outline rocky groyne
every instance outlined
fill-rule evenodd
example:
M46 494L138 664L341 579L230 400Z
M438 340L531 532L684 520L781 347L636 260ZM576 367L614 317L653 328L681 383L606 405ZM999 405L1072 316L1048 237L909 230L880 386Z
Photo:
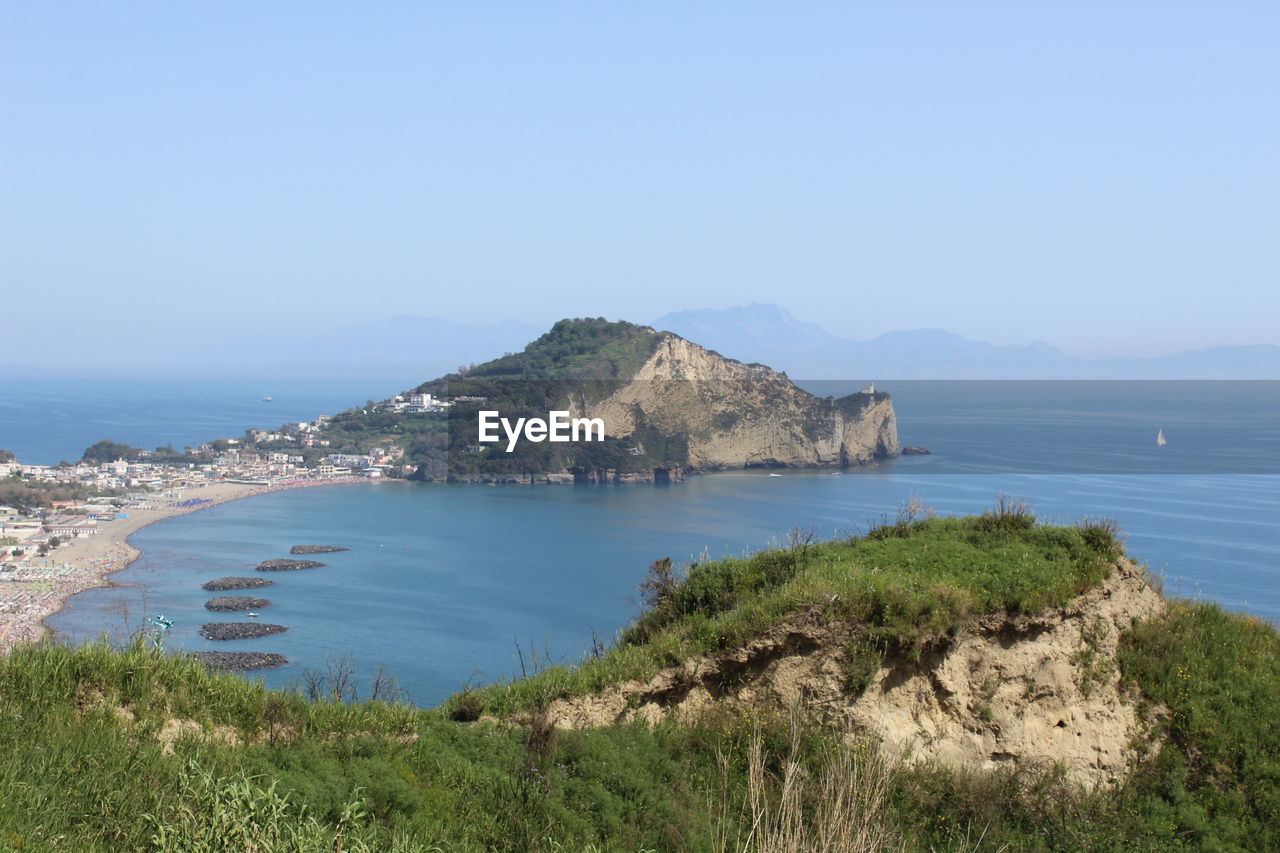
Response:
M278 667L288 663L287 659L282 655L273 653L253 652L196 652L191 655L212 669L226 671L244 671Z
M290 553L296 555L305 555L348 551L349 549L341 546L323 545L295 545L290 549Z
M199 633L208 640L220 641L246 639L254 639L284 632L288 630L288 626L267 623L251 622L228 622L226 623L207 623L201 628Z
M201 585L203 590L213 592L246 589L252 589L270 586L275 582L269 579L253 577L224 577L213 580Z
M271 603L268 599L243 596L221 596L209 600L204 605L207 610L223 612L240 611L250 611L269 606Z
M318 568L327 565L318 561L308 560L285 559L279 558L264 561L258 564L255 571L264 572L288 571Z

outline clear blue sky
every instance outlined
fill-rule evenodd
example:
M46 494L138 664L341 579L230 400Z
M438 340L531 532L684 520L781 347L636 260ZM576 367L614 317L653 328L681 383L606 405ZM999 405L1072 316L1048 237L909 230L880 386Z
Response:
M942 327L995 343L1047 340L1079 355L1156 354L1211 344L1280 343L1280 4L1265 2L461 3L97 2L2 0L0 12L0 314L51 320L72 348L108 343L110 333L171 319L188 339L283 321L335 325L408 313L470 320L599 315L646 321L673 310L774 301L840 335L862 338L897 328ZM33 346L40 336L5 320L10 347Z

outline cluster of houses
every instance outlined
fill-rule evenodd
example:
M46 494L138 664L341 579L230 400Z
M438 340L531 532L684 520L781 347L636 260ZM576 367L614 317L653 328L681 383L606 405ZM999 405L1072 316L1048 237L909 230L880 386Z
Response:
M61 542L96 535L100 523L127 516L128 507L144 505L146 498L140 495L132 495L121 498L90 498L82 500L54 500L48 508L29 512L10 506L0 506L0 572L8 572L14 568L29 565L33 559L41 558ZM5 579L4 574L0 574L0 580Z
M445 412L454 402L436 397L429 393L416 394L398 395L393 398L378 405L378 411L415 414L413 413L432 413Z
M52 501L50 508L29 514L11 506L0 506L0 569L22 564L42 555L63 541L97 535L99 523L127 516L127 507L138 503L138 496L114 499L96 498L79 501Z
M403 457L404 450L400 447L378 446L368 454L351 454L335 453L327 455L314 470L319 476L336 476L359 475L375 479L390 475L409 473L413 470L413 466L401 466L397 461Z
M474 396L462 395L449 399L437 397L430 393L416 393L397 396L376 406L378 411L411 414L441 413L447 411L450 406L460 402L485 402L489 398L482 396Z
M316 465L307 468L302 454L248 450L232 440L225 451L214 452L212 446L203 447L214 455L209 461L180 464L122 460L94 465L56 466L29 465L14 461L0 464L0 478L16 477L38 483L83 487L87 490L121 493L118 497L101 496L75 501L52 501L49 507L26 512L12 506L0 506L0 569L19 565L67 540L96 535L99 522L127 516L130 507L142 507L158 499L179 499L186 489L218 482L236 482L269 486L302 480L360 476L374 480L407 472L401 462L403 447L379 447L367 454L330 453Z
M313 421L287 423L279 431L255 429L248 430L246 434L247 439L255 444L272 443L293 443L308 448L329 446L330 441L319 436L323 428L332 418L328 415L321 415ZM201 445L200 450L210 449L212 445Z
M194 461L186 463L148 461L149 451L140 451L138 459L103 463L54 466L29 465L14 461L0 463L0 478L15 477L34 482L85 487L86 491L117 493L124 497L99 497L76 502L55 500L50 507L27 514L14 507L0 506L0 567L28 558L38 549L54 547L61 541L96 535L98 522L126 515L129 509L160 497L176 498L186 489L220 481L272 485L288 481L358 476L375 479L411 473L414 467L403 465L404 448L396 446L378 446L365 454L331 453L309 468L301 452L258 449L258 445L293 444L300 448L329 447L330 440L320 437L332 416L322 414L313 421L288 423L278 430L249 429L244 440L227 439L190 449ZM443 413L454 402L428 394L404 394L379 405L379 410L408 413ZM460 397L455 400L480 401L485 398Z

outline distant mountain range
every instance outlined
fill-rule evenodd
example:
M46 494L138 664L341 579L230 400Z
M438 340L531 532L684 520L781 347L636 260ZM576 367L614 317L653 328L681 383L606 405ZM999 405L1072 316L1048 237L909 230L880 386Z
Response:
M741 361L766 364L799 379L1280 379L1280 347L1267 345L1214 347L1155 358L1077 359L1048 344L999 345L969 340L953 332L935 329L893 331L863 342L834 336L817 323L796 320L784 308L771 304L753 304L736 308L692 310L666 314L651 324ZM401 315L378 321L329 326L283 323L271 332L232 331L219 341L184 344L178 339L160 342L150 336L126 336L112 342L109 359L78 357L74 348L51 351L40 366L1 365L0 380L37 379L55 373L179 374L190 377L251 375L274 378L329 378L370 382L371 387L409 387L425 376L440 375L505 352L519 352L546 329L540 324L521 322L467 323L432 317Z
M833 336L818 324L796 320L784 308L771 304L753 304L734 308L693 310L667 314L652 323L656 329L671 331L729 357L750 362L761 362L801 379L1280 379L1280 346L1265 345L1216 347L1151 358L1123 357L1084 359L1074 357L1040 341L1024 345L998 345L970 340L952 332L936 329L893 331L863 342Z

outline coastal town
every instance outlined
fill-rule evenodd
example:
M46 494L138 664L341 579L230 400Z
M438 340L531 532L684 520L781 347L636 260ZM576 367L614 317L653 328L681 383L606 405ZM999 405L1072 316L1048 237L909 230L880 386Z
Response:
M379 447L366 454L332 453L308 458L299 453L259 450L256 445L296 443L300 447L326 447L329 441L319 436L329 416L321 416L312 422L288 424L279 432L249 430L243 439L223 439L188 449L182 457L137 449L129 458L50 465L26 464L6 453L0 465L0 507L0 650L39 639L46 631L41 620L56 612L70 595L105 583L106 576L127 566L139 553L125 541L136 530L162 519L207 508L231 500L285 489L376 481L412 472L398 461L404 452L398 447Z

